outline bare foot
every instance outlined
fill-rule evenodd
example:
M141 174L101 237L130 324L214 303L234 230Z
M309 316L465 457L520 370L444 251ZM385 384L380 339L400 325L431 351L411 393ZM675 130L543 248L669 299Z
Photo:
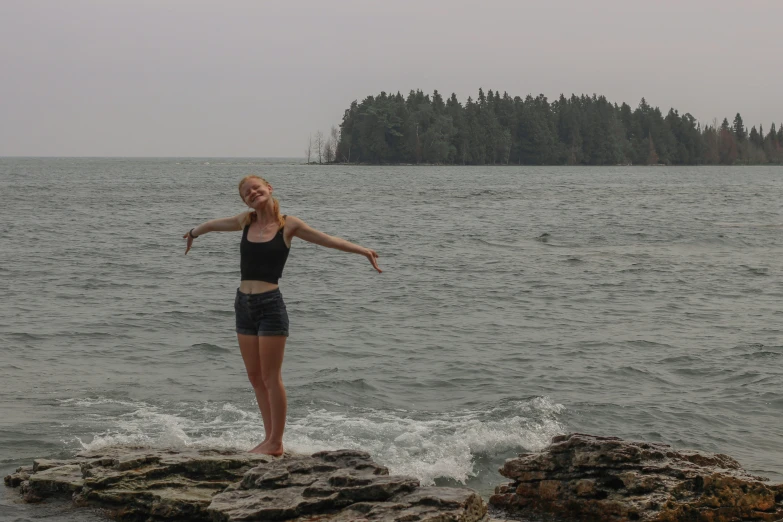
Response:
M272 456L280 456L284 453L283 444L281 443L271 443L267 441L250 451L259 454L264 454Z
M262 442L250 450L248 451L254 453L259 453L259 451L258 450L267 443L267 439L265 438Z

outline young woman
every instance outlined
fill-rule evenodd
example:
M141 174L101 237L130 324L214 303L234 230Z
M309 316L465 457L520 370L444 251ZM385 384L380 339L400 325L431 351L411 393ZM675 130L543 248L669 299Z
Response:
M286 421L287 401L282 379L281 370L286 340L289 332L289 320L278 284L294 237L323 246L363 255L368 258L374 269L381 272L377 262L378 254L374 251L316 230L294 216L281 215L277 199L272 197L273 187L261 177L251 175L242 179L239 184L240 197L253 210L231 217L208 221L190 230L183 236L187 241L185 255L190 250L194 239L207 232L244 230L240 245L241 261L241 282L235 298L236 330L241 354L261 412L265 433L264 441L249 451L277 456L283 453L283 435Z

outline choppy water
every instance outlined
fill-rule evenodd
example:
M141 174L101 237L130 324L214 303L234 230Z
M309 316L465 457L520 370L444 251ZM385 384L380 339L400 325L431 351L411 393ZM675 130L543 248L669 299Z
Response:
M222 159L4 159L0 161L0 467L3 473L36 457L65 457L81 449L118 443L249 448L264 434L233 333L233 296L239 279L238 233L207 234L185 258L182 234L198 222L242 211L235 184L246 173L260 173L271 181L286 213L297 215L319 229L377 249L384 274L376 274L364 258L295 241L281 285L293 325L283 368L289 399L288 449L305 452L331 448L363 448L396 473L415 474L423 483L466 484L486 494L503 479L495 471L504 459L522 450L540 449L556 433L574 431L666 442L675 446L729 453L751 471L783 481L783 168L556 168L312 167L285 161ZM24 518L30 509L0 498L0 510Z

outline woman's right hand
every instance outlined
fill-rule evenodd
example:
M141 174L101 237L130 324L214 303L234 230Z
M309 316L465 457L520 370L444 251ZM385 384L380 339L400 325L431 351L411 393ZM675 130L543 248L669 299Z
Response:
M191 248L193 241L194 237L190 234L189 230L183 237L183 238L187 239L187 242L185 254L186 255Z
M374 250L365 248L363 254L364 256L368 258L372 265L374 269L376 269L378 273L382 273L382 271L379 267L377 263L378 254Z

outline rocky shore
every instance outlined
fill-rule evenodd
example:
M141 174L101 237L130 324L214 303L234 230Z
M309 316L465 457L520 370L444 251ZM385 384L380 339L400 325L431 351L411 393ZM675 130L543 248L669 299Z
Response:
M130 521L151 520L211 521L218 522L257 520L333 521L457 521L472 522L485 519L486 506L478 493L466 488L421 487L415 477L389 475L388 469L373 462L366 452L347 450L316 453L310 456L288 454L278 458L259 455L208 450L169 451L140 448L107 448L100 451L83 453L68 461L35 460L33 466L19 468L16 473L5 477L6 486L18 488L24 501L37 502L52 496L70 496L77 505L101 508L111 518Z
M764 478L747 474L731 456L673 449L665 444L626 441L612 437L572 434L555 437L546 450L509 459L499 471L512 482L497 487L487 506L477 492L467 488L421 487L415 477L390 475L387 468L374 463L366 452L348 450L321 452L309 456L288 454L278 458L213 450L159 450L123 447L83 453L65 462L40 459L4 478L6 486L17 488L24 502L37 502L53 496L70 497L76 505L100 508L110 517L124 521L184 520L221 522L259 520L330 521L483 522L507 520L684 521L722 522L735 521L783 521L783 485L769 484Z
M523 517L547 515L566 520L693 522L766 521L783 521L783 484L776 485L768 484L766 479L746 473L737 461L726 455L674 449L664 444L625 441L618 438L572 434L555 437L549 447L541 453L524 454L508 460L499 472L513 482L499 486L489 500L491 508Z

